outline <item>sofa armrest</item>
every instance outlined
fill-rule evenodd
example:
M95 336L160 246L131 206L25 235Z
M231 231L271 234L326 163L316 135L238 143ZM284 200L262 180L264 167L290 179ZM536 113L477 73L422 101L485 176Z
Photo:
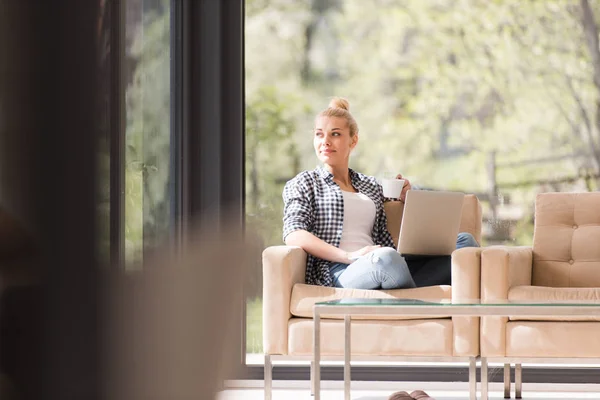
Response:
M468 247L455 250L452 254L452 262L451 266L452 270L451 274L452 278L452 300L475 300L480 298L481 268L481 254L483 249L478 247Z
M508 292L511 287L528 285L532 285L532 270L533 252L531 246L492 246L482 250L481 261L482 265L481 276L481 295L482 301L499 300L504 300L508 299Z
M456 250L452 255L452 301L478 300L480 297L481 248L468 247ZM480 319L477 317L469 317L459 316L457 317L452 317L453 325L453 351L455 356L475 356L479 355L479 330Z
M307 254L300 247L290 246L271 246L263 251L263 345L265 354L287 354L288 348L288 322L291 317L290 308L290 300L293 286L297 283L305 283L305 277Z
M483 250L481 256L481 296L482 302L498 300L507 300L510 288L515 286L532 285L532 270L533 252L530 246L492 246ZM501 357L505 356L506 348L506 324L509 317L483 317L481 325L481 355L487 357L496 356Z

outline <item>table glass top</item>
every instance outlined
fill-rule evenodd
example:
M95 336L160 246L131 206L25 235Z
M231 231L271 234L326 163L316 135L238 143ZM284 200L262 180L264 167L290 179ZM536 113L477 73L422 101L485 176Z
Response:
M473 306L489 307L508 306L524 306L557 307L577 306L588 307L600 307L600 300L556 300L552 301L546 300L531 300L527 301L523 300L492 300L484 301L476 299L472 300L431 299L424 300L416 299L386 298L387 299L359 298L347 298L322 302L317 302L316 305L321 306L409 306L419 307L430 306L446 306L450 307Z

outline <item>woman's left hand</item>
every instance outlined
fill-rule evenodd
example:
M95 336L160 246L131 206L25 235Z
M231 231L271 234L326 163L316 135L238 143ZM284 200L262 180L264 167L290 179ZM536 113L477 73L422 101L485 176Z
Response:
M411 190L411 186L410 181L406 178L403 177L402 174L398 174L396 177L396 179L403 179L405 180L403 188L401 194L400 199L403 203L405 200L407 191L410 190Z

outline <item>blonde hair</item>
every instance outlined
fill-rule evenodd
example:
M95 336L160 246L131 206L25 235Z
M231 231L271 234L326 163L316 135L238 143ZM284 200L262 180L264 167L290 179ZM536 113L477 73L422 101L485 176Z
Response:
M355 136L358 132L358 126L353 116L350 114L349 109L350 108L349 103L345 98L339 97L333 97L330 102L327 108L317 115L320 117L338 117L346 119L349 129L351 137Z

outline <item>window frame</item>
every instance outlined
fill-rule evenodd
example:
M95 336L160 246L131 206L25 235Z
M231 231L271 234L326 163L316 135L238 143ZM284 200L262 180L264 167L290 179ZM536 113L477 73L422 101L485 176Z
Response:
M110 139L109 206L110 264L112 269L120 269L124 267L125 253L125 191L126 117L125 82L126 52L125 46L126 12L126 2L113 0L106 5L110 8L110 107L109 123L110 127Z

